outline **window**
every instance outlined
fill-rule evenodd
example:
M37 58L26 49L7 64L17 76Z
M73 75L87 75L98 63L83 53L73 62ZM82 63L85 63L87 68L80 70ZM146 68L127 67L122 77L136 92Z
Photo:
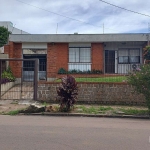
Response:
M82 71L86 71L91 70L91 47L70 47L69 50L69 70L75 70L73 69L80 71L78 70Z
M91 62L91 48L87 47L83 48L83 47L76 48L75 46L75 48L71 47L69 49L69 62L75 62L79 63L80 61L80 63L85 62Z
M127 64L140 63L140 50L138 49L133 49L127 48L129 49L119 49L118 56L118 63L121 64Z
M33 55L27 56L29 55L24 55L24 59L34 59L38 58L39 60L39 69L38 67L39 71L46 71L46 56L44 55ZM34 65L35 67L34 62L35 61L24 61L23 66L23 70L26 71L34 71Z

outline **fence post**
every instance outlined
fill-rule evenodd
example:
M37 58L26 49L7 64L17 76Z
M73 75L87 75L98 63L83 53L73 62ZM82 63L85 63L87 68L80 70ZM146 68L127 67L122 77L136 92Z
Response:
M38 101L37 100L37 94L38 86L37 88L38 84L38 67L39 67L38 63L38 59L35 60L34 73L34 100Z
M2 74L2 62L1 64L2 60L0 60L0 100L1 98L1 86Z

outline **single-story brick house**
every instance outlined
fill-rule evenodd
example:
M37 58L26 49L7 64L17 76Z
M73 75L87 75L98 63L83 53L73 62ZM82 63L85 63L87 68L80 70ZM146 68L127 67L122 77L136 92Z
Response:
M143 63L143 59L142 52L143 48L148 44L150 34L143 33L138 34L43 34L16 34L10 35L9 40L9 44L4 46L4 53L8 54L8 58L23 58L27 59L34 58L39 58L39 75L42 79L43 76L48 81L52 79L57 77L59 69L62 68L67 71L72 70L76 70L84 72L94 70L100 71L104 74L124 74L128 73L128 71L132 69L133 64L139 65ZM21 78L21 70L17 69L15 64L11 65L11 66L14 73L17 78ZM21 61L18 65L19 67L23 67L27 66L27 63L22 64ZM32 70L23 70L25 74L30 71Z

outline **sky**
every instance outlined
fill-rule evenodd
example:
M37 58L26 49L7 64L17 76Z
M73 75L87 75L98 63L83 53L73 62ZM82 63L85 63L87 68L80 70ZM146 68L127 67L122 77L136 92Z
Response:
M20 29L32 34L72 34L76 33L81 34L98 34L121 33L145 33L150 32L150 14L150 10L149 8L150 4L149 0L133 0L129 1L125 0L106 0L104 1L120 7L140 13L145 14L145 15L142 15L124 10L105 3L99 0L0 0L1 9L0 10L0 21L11 21L16 28Z

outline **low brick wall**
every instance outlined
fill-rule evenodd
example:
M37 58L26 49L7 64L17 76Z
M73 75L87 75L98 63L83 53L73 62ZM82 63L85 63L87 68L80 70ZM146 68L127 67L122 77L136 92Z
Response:
M125 104L132 105L143 105L145 104L145 100L143 95L142 94L138 94L134 92L133 87L125 83L78 83L79 92L78 99L78 103L101 104L112 104L127 105ZM54 102L56 99L56 87L59 86L60 83L50 83L47 82L43 83L39 83L38 86L38 100L43 101L50 102Z

